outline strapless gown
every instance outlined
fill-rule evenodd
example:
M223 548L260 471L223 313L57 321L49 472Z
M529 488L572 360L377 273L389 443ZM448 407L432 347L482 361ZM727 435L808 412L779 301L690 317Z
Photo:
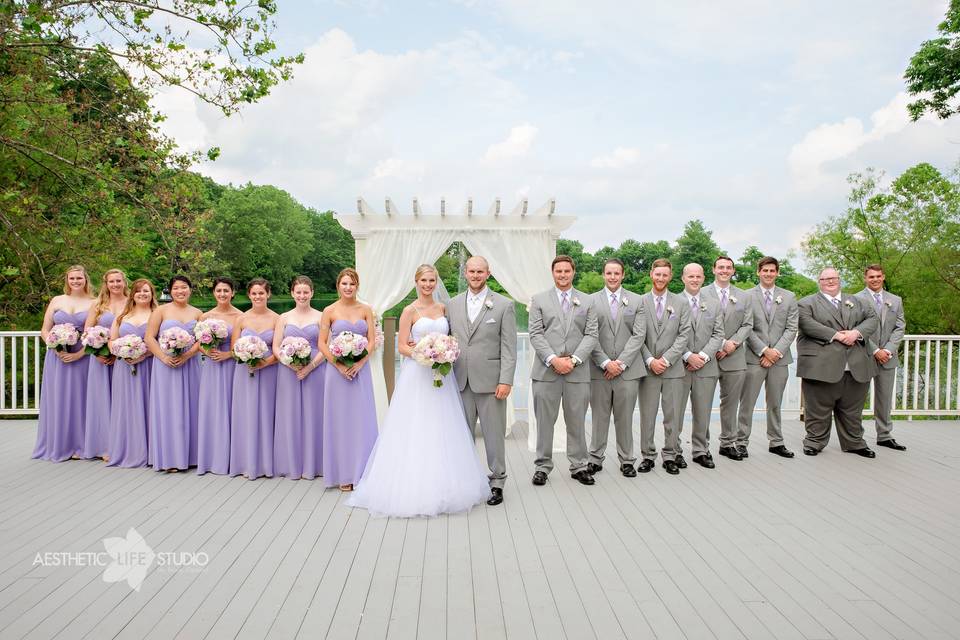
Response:
M404 361L379 437L359 484L345 504L365 508L374 516L414 517L464 512L490 497L488 478L476 452L472 432L467 425L456 380L452 371L444 378L442 387L433 386L433 370L408 359ZM418 340L430 333L448 334L448 321L442 317L437 319L421 318L412 327L413 339Z
M251 479L262 476L273 477L273 451L277 374L277 364L260 369L251 377L247 365L239 363L234 365L234 375L232 396L229 476L243 475ZM259 335L269 347L273 339L273 329L268 329L261 333L248 329L243 329L241 336Z
M148 432L148 414L151 374L154 358L150 356L136 366L136 376L131 373L132 367L125 362L118 360L113 367L109 438L107 451L109 458L108 466L135 468L147 466L149 459ZM136 335L143 338L146 330L146 324L137 326L127 322L122 322L119 328L119 336Z
M84 357L70 364L62 363L53 350L48 350L44 358L39 411L37 438L32 457L57 462L82 454L84 440L85 408L88 363ZM87 315L87 310L74 314L57 309L53 316L54 324L71 323L81 332ZM76 352L83 348L79 341L69 350Z
M171 368L158 359L152 363L148 421L149 427L150 463L156 471L175 468L184 470L197 464L197 431L199 382L198 357L194 356L178 368ZM161 323L160 332L177 325L192 334L195 321L184 323L169 318Z
M200 362L200 386L198 408L197 474L211 473L225 475L229 473L230 451L230 421L233 381L236 365L232 359L216 361L205 356ZM220 351L229 353L232 328L228 326L227 338L221 345Z
M295 372L288 367L278 364L274 445L274 473L279 476L311 479L322 475L323 391L326 364L322 364L303 380L298 380ZM303 327L287 324L284 329L284 337L301 337L307 340L312 347L311 358L316 357L319 331L319 325L313 324Z
M104 365L95 357L87 357L88 365L86 396L84 442L82 458L94 458L106 456L109 440L112 376L113 365ZM96 324L109 330L112 326L115 316L109 310L102 313Z

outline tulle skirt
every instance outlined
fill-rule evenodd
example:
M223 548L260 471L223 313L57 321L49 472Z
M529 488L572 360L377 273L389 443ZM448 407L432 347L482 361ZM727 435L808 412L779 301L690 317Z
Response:
M415 517L467 511L490 496L488 479L475 450L472 432L467 426L456 381L452 372L444 378L442 387L434 387L432 370L407 359L397 380L394 393L377 441L358 486L345 504L350 506L366 508L375 516Z

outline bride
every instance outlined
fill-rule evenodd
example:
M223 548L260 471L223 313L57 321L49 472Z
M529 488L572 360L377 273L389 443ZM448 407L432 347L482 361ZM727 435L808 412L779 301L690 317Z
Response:
M399 323L398 341L400 354L405 357L378 439L356 490L346 502L347 506L367 508L372 515L405 517L426 516L467 511L490 496L488 479L475 452L472 431L467 425L456 381L452 371L444 378L442 387L434 387L432 370L409 359L415 343L430 333L449 334L449 327L444 306L432 298L439 274L431 264L419 266L414 277L418 298L403 310Z

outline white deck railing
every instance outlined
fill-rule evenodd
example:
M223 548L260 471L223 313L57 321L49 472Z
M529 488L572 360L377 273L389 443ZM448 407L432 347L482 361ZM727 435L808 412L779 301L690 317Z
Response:
M901 349L901 366L897 372L896 395L893 414L905 416L960 416L960 335L907 335L904 339ZM46 351L37 331L1 331L0 336L0 414L29 416L38 414L42 360ZM518 363L515 392L512 396L517 409L524 410L526 406L530 352L528 333L518 333ZM800 414L800 381L795 376L792 364L791 373L785 395L782 410L788 414ZM763 411L763 393L757 411ZM870 414L870 399L864 412Z

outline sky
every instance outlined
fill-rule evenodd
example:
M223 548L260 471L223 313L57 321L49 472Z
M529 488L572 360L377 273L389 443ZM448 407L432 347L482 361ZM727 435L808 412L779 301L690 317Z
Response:
M564 237L580 240L590 251L625 240L676 240L688 220L701 218L725 251L738 257L749 244L780 257L799 251L802 238L818 223L847 209L848 174L873 167L893 176L922 161L949 171L960 157L960 119L908 121L903 73L913 52L934 35L947 7L946 0L903 0L671 2L543 0L421 2L281 0L276 20L279 54L306 53L292 80L274 89L269 97L228 118L182 91L164 91L155 105L169 116L163 127L186 150L221 147L221 158L194 169L224 183L276 184L313 209L353 213L358 195L380 212L388 196L405 213L417 197L425 213L436 213L443 196L450 212L461 210L470 196L481 213L499 196L507 212L525 196L533 209L556 197L558 213L578 217Z

